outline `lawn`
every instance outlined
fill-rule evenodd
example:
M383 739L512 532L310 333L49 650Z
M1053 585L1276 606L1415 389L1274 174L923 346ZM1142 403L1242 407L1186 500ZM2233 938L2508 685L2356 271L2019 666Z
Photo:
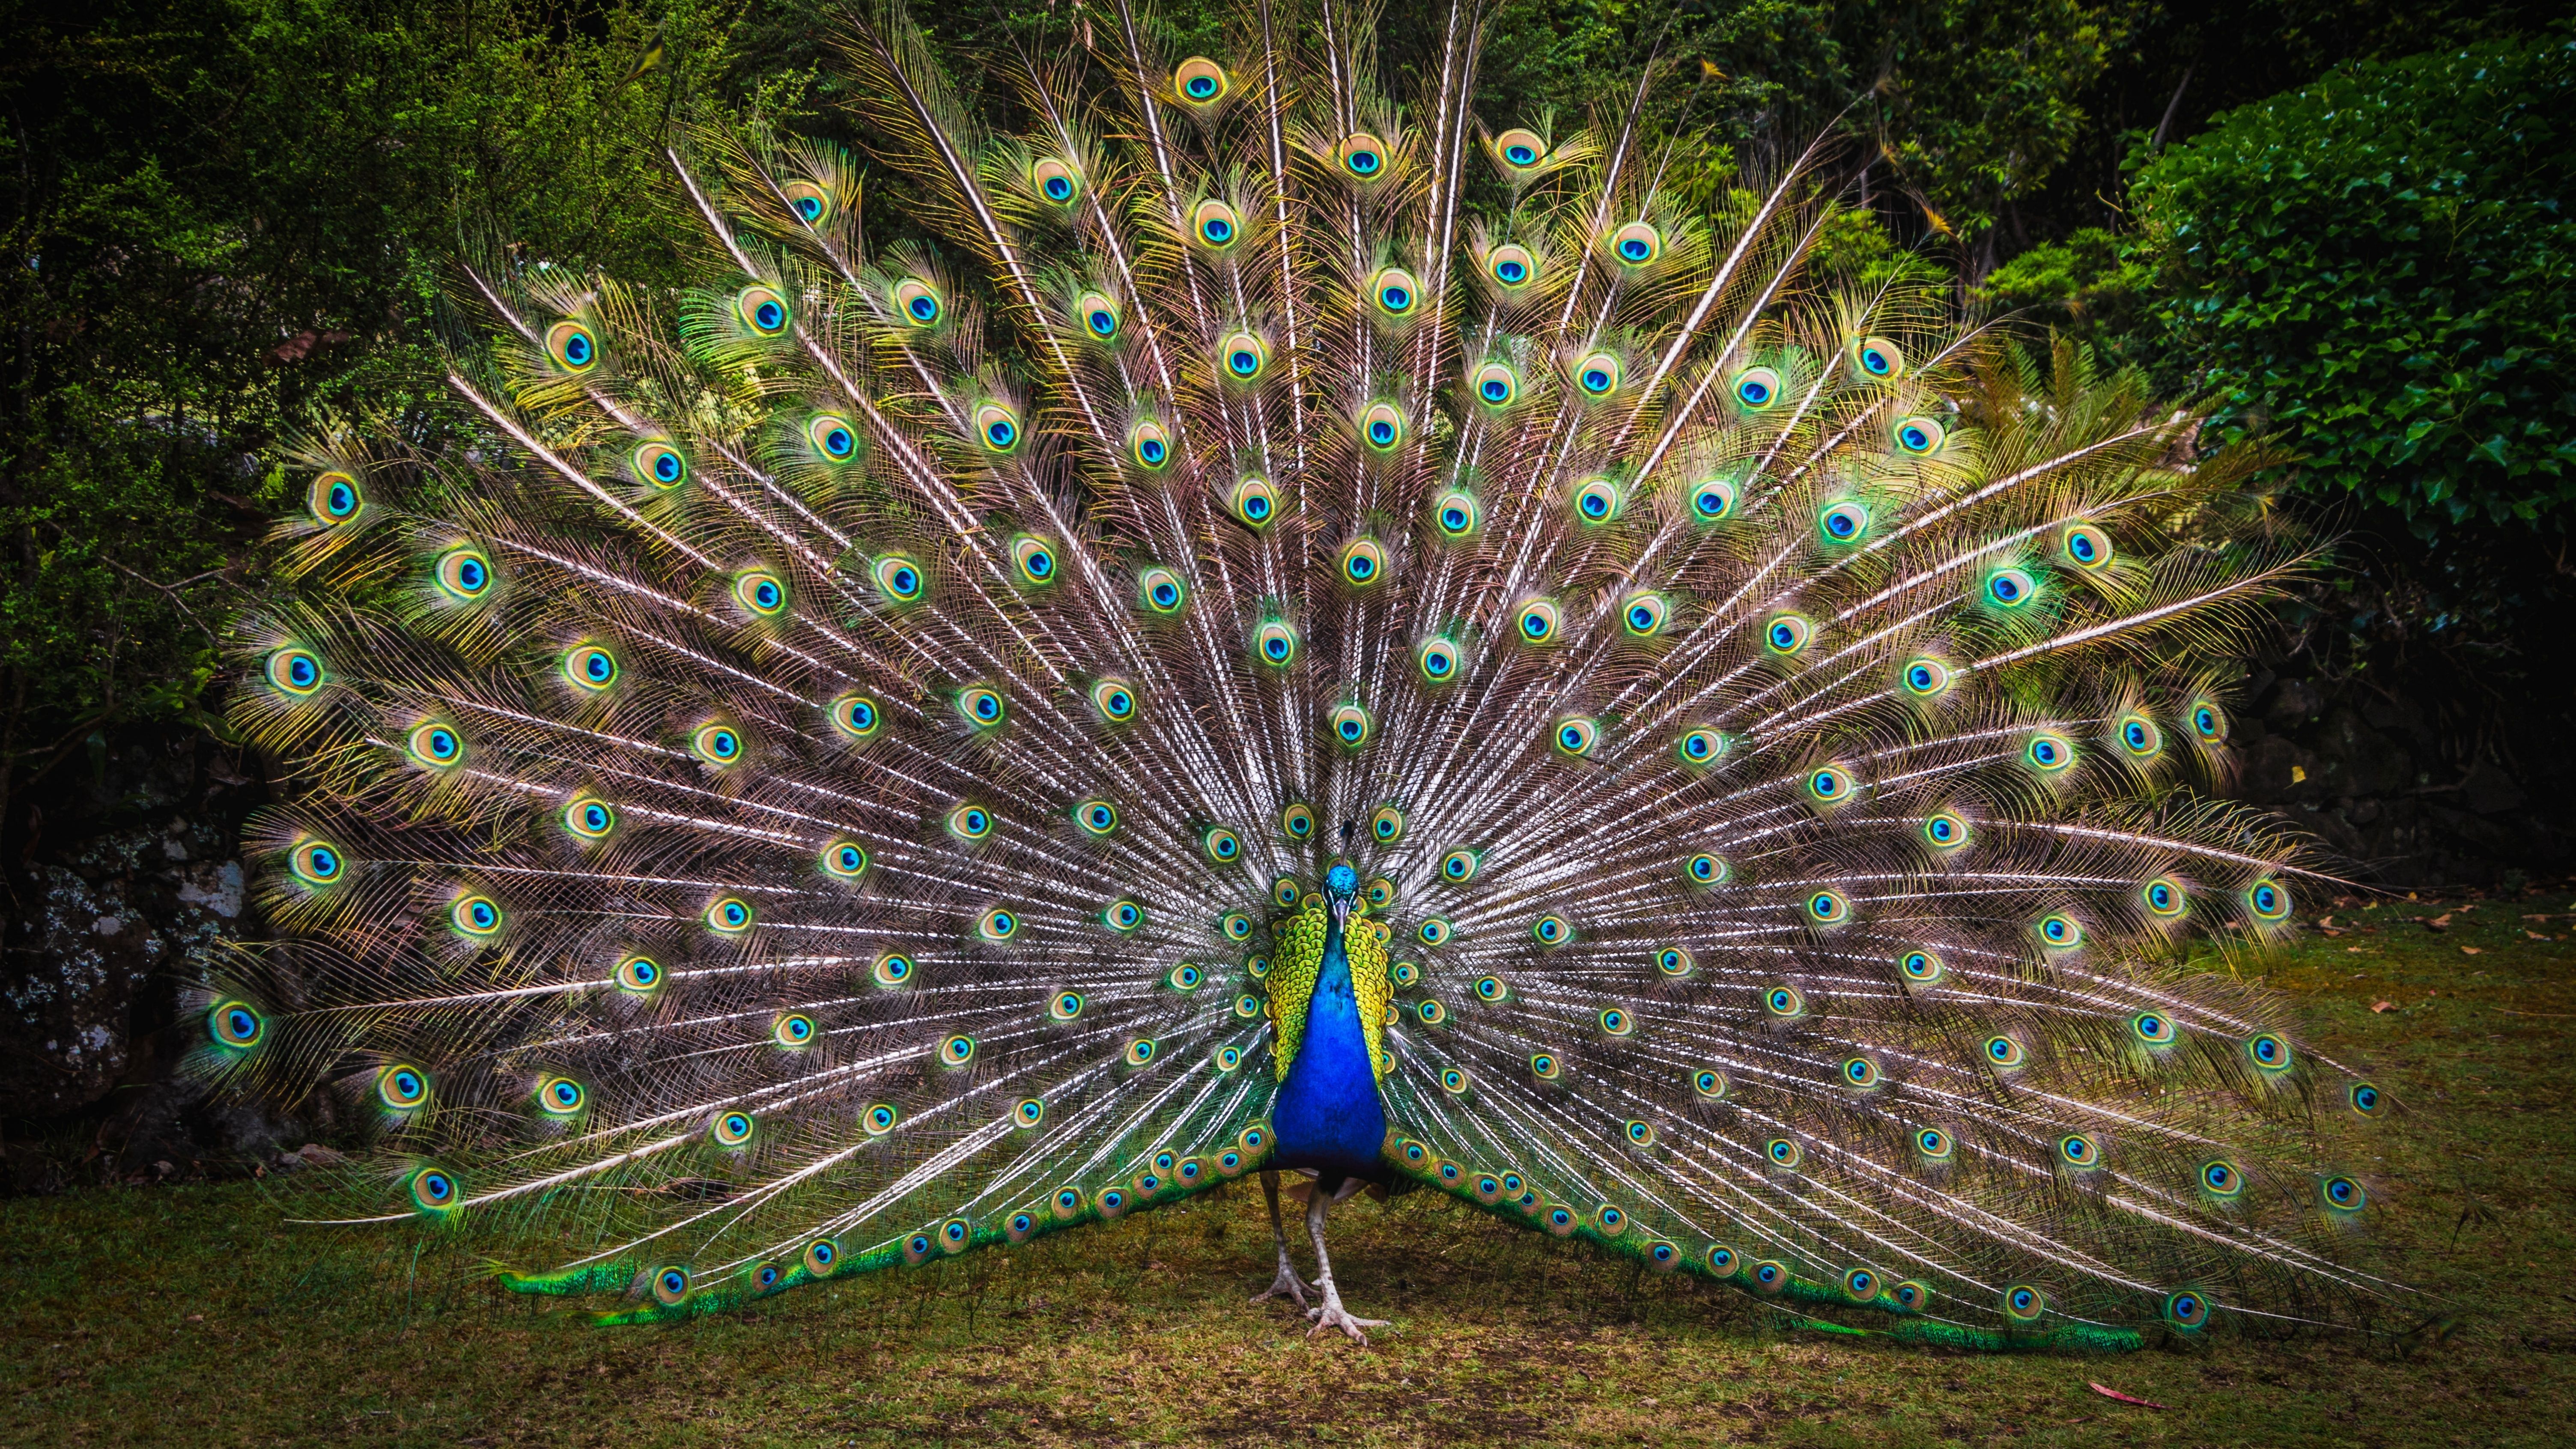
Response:
M2328 1049L2367 1060L2413 1107L2386 1132L2374 1230L2416 1281L2454 1294L2460 1328L2447 1342L2404 1345L2335 1337L2108 1356L1967 1356L1787 1331L1763 1304L1689 1279L1646 1279L1573 1246L1416 1196L1337 1212L1333 1255L1356 1312L1395 1320L1366 1347L1305 1336L1284 1307L1245 1305L1269 1275L1266 1221L1257 1184L1032 1246L795 1292L742 1313L661 1329L592 1329L581 1311L497 1293L457 1251L399 1232L353 1235L281 1227L287 1201L276 1183L109 1189L0 1204L0 1357L12 1382L2 1440L14 1445L362 1443L391 1445L1324 1442L1363 1444L1488 1443L2560 1445L2576 1437L2576 1218L2568 1110L2576 1104L2576 904L2564 889L2515 898L2346 908L2267 963L2272 984L2301 998ZM2094 1382L2168 1407L2134 1407L2092 1392Z

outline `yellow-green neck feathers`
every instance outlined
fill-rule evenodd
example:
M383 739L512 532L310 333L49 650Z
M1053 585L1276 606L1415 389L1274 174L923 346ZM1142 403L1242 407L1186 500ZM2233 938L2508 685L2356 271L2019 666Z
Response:
M1274 1066L1277 1079L1284 1082L1304 1037L1312 998L1320 976L1331 926L1329 911L1321 894L1308 893L1297 914L1273 925L1276 948L1267 981L1269 1008L1275 1031ZM1388 971L1389 927L1365 918L1366 904L1353 904L1343 936L1360 1020L1376 1080L1383 1082L1393 1066L1385 1041L1386 1017L1394 994Z

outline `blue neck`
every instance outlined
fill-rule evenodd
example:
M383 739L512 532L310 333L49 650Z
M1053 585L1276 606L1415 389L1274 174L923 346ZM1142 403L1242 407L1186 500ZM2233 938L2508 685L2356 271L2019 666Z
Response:
M1342 925L1336 920L1328 934L1301 1044L1275 1097L1271 1117L1277 1145L1269 1166L1314 1168L1325 1175L1379 1176L1386 1121L1366 1040L1361 1027Z

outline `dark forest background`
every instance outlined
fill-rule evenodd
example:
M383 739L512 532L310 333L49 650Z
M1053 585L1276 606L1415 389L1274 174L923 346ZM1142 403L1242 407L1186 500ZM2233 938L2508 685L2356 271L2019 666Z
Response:
M2576 31L2555 6L2470 0L2104 0L1504 0L1488 41L1478 108L1493 125L1622 102L1651 64L1647 126L1714 135L1724 162L1669 183L1704 206L1829 128L1854 207L1826 241L1849 265L1935 268L2033 343L2060 332L2209 410L2208 441L2267 435L2287 459L2264 480L2279 526L2337 540L2333 566L2282 608L2279 636L2238 682L2245 796L2283 809L2388 886L2520 882L2568 868L2576 754L2576 391L2568 345L2576 257ZM165 1084L175 987L247 922L235 839L265 785L220 722L227 630L266 587L260 542L287 486L278 445L332 411L436 441L442 259L497 235L525 257L678 285L684 262L655 144L691 126L752 121L866 147L839 106L830 9L805 0L0 0L0 952L0 1192L195 1170L282 1125L214 1119ZM998 48L1060 54L1110 13L1099 0L921 7L961 77ZM1399 95L1439 41L1432 7L1388 6L1380 68ZM1181 0L1158 16L1177 53L1222 51L1226 5ZM871 232L900 234L900 181L871 176Z

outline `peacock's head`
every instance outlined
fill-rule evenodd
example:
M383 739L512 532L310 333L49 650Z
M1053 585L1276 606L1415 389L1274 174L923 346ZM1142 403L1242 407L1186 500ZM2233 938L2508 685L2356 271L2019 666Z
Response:
M1323 891L1337 915L1349 906L1357 893L1359 882L1356 870L1348 863L1336 863L1326 872Z

